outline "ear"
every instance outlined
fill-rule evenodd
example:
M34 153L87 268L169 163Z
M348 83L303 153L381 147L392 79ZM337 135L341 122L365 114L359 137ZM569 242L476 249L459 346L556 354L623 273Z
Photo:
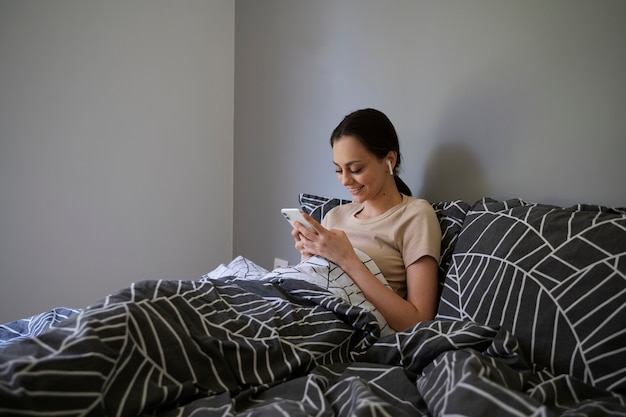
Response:
M390 159L386 159L386 161L390 175L393 176L394 176L394 173L392 164Z
M394 151L389 151L385 158L386 161L389 161L392 170L395 170L397 159L397 153Z

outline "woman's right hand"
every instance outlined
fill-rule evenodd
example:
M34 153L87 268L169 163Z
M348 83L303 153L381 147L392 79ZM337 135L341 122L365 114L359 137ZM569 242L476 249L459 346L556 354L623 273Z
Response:
M301 255L301 262L315 255L309 252L304 249L304 240L307 240L298 229L297 224L292 230L291 234L295 241L295 247ZM303 227L305 226L300 226Z
M305 226L299 222L295 222L291 233L295 241L295 247L301 255L301 260L303 261L315 255L323 255L316 252L314 248L314 240L317 240L320 236L320 234L327 231L321 224L306 213L303 213L303 216L311 228Z
M296 241L295 247L301 254L304 260L314 255L318 255L331 261L343 268L348 263L356 262L361 263L353 248L347 236L343 231L334 229L328 230L306 213L302 215L311 226L313 230L308 229L296 221L292 235Z

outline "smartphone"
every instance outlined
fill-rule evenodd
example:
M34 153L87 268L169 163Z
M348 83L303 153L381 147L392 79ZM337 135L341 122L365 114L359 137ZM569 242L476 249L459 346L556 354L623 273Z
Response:
M295 221L297 221L310 230L313 231L312 227L305 219L302 215L302 210L298 208L282 208L281 211L282 215L286 218L293 227Z

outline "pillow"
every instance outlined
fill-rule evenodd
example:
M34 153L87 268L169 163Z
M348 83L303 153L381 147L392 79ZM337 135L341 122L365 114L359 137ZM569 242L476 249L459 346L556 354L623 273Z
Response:
M316 221L321 222L326 213L336 206L351 203L351 201L349 200L319 196L311 194L300 193L298 200L303 211L312 216Z
M498 201L486 198L474 205L467 215L456 245L440 301L437 318L467 320L506 327L519 338L521 347L528 359L556 374L569 374L601 388L626 393L626 314L626 210L584 205L563 208L518 200Z
M442 202L433 203L432 205L438 217L441 228L442 236L442 240L439 265L439 276L440 290L442 290L447 272L452 259L453 251L464 220L470 208L469 203L459 200Z

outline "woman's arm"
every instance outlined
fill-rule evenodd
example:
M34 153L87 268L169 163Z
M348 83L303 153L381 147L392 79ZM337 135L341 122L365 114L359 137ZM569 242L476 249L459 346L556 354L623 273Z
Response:
M385 318L390 326L397 331L401 331L421 321L433 319L435 314L438 294L438 280L437 275L438 265L435 259L429 256L424 256L406 268L407 281L407 300L401 297L376 279L357 257L358 264L353 261L339 266L348 274L361 290L366 298L371 302Z
M362 291L364 295L380 312L394 330L402 330L420 321L432 319L435 313L438 292L437 261L429 256L424 256L406 268L407 282L407 300L401 297L384 285L366 268L358 257L345 233L340 230L329 230L325 228L305 213L305 218L314 228L313 232L307 230L304 226L296 224L292 234L296 242L295 247L304 257L316 254L330 260L342 268Z

